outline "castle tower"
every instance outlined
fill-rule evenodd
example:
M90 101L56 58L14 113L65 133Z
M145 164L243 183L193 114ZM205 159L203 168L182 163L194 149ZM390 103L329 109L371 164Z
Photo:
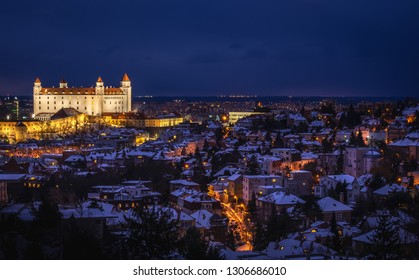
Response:
M39 106L37 106L37 102L39 101L37 97L40 95L41 91L42 88L40 79L38 78L37 77L34 83L33 92L33 101L34 115L38 114L39 113L39 109L38 111Z
M95 91L98 103L98 112L95 113L101 116L103 111L104 93L105 92L104 83L101 77L99 76L97 81L96 84Z
M35 82L34 83L34 95L38 95L41 91L41 82L39 78L36 78Z
M60 88L68 88L67 82L63 79L61 80L59 86L60 84Z
M131 81L130 80L127 74L125 73L121 81L121 90L123 91L126 98L124 103L125 111L127 112L131 111L132 93Z

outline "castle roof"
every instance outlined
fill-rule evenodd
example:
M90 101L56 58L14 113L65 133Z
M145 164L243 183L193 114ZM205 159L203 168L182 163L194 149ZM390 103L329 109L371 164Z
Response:
M82 87L74 88L76 87L66 88L56 88L52 87L54 88L44 88L43 87L39 94L43 94L64 95L92 95L96 94L96 91L94 87L88 87L84 88ZM105 88L104 93L107 94L123 94L123 91L119 88L107 87L109 88Z
M61 83L67 83L65 79L63 77L60 82Z
M80 112L73 108L63 108L58 111L52 116L51 115L51 120L65 118L78 115L81 114Z
M23 122L19 122L15 125L18 127L26 127L26 126Z
M77 88L71 87L73 88L57 88L51 87L53 88L41 88L43 89L39 92L42 94L49 94L68 95L75 94L73 95L80 94L95 94L95 89L94 87L84 88L81 87Z
M41 83L40 79L37 77L35 81L35 83Z
M102 78L99 76L97 82L103 82Z
M130 80L127 74L125 73L122 79L122 81L130 81Z
M124 92L119 88L115 88L111 87L113 88L105 88L105 94L121 94Z

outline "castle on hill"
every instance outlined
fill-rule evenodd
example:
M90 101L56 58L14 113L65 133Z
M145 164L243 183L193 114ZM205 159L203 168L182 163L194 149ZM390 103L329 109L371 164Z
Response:
M68 87L67 83L64 79L59 83L59 87L42 87L39 77L34 81L33 96L33 106L35 118L41 120L46 120L62 108L72 108L87 115L96 116L100 116L104 113L121 113L131 111L131 107L132 91L131 82L127 74L124 74L119 87L105 87L101 77L98 78L95 87Z

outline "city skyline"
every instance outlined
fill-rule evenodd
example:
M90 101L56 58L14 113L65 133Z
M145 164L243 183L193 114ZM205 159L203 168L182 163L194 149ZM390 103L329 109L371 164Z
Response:
M40 3L5 3L0 13L0 21L5 28L0 32L3 42L0 46L0 95L32 95L33 82L38 76L46 86L56 85L63 77L73 86L92 86L99 75L108 86L118 84L118 77L114 73L128 73L133 83L133 95L174 96L210 96L240 93L263 96L415 96L419 88L419 55L417 51L419 44L419 18L417 14L419 3L412 1L395 2L389 1L362 1L340 2L303 0L289 2L265 1L258 3L247 1L208 2L184 1L181 5L167 1L150 2L140 1L102 1L100 5L93 3L44 1Z

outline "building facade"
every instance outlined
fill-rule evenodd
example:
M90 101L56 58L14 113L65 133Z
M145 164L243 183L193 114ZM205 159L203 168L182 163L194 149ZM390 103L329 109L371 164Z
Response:
M352 147L347 147L346 150L347 154L345 156L344 172L352 176L357 177L370 172L371 168L377 167L382 159L382 157L380 153L368 147L364 148Z
M260 186L274 185L279 183L283 181L281 176L271 175L244 175L243 177L242 188L243 196L242 198L245 203L248 203L252 198L253 193L257 193L257 188Z
M257 112L250 112L244 111L242 112L230 112L228 113L229 117L228 117L230 125L234 125L237 121L243 118L253 115L261 115L265 113Z
M33 106L35 118L39 116L51 114L51 115L64 108L73 108L82 113L94 116L100 116L104 113L121 113L131 111L132 90L131 86L131 82L126 73L122 79L119 87L114 87L104 86L103 80L99 76L95 87L68 87L67 81L63 80L59 83L59 87L42 87L41 82L38 77L34 82L33 95Z

